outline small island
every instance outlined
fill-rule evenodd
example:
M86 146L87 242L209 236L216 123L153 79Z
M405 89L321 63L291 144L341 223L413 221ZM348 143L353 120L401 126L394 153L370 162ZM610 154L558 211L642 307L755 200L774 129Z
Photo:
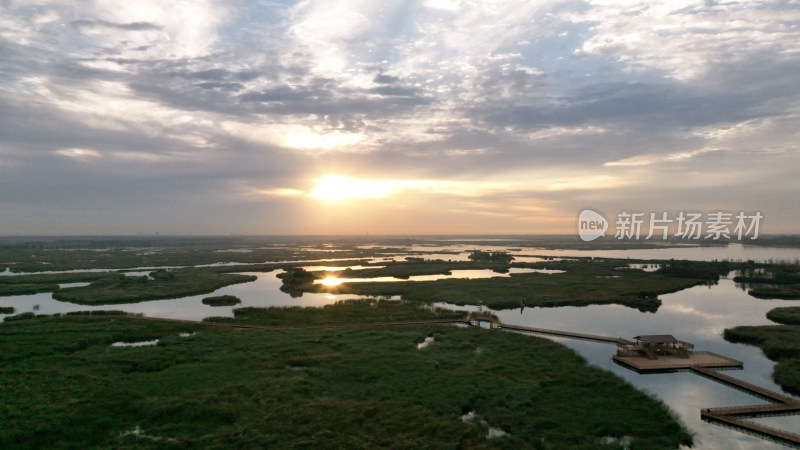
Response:
M230 295L222 295L220 296L215 296L207 297L202 300L202 303L213 307L232 306L241 303L241 301L238 297Z

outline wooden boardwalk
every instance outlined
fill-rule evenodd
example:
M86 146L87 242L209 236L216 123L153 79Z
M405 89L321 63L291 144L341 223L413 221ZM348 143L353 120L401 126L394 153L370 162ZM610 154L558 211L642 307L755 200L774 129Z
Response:
M712 422L789 446L800 448L800 435L746 420L744 418L800 414L800 401L742 380L730 376L711 369L711 367L742 367L742 362L708 352L697 352L698 356L709 356L709 360L680 359L681 366L677 367L674 363L659 366L649 359L649 369L687 369L731 387L774 402L769 404L740 406L717 408L706 408L701 411L701 420ZM611 343L633 343L625 339L599 335L505 324L490 316L472 316L469 323L490 322L495 327L509 330L544 334Z
M774 402L769 404L711 408L701 409L701 419L708 422L713 422L784 444L800 448L800 435L761 424L744 420L746 418L800 414L800 402L795 399L705 367L697 366L691 366L691 371L737 389L768 400Z
M509 330L534 333L545 334L564 337L610 343L633 343L622 338L599 335L559 330L513 325L506 324L490 316L471 316L469 322L489 322L498 328Z
M750 434L797 448L800 448L800 435L764 425L740 419L735 416L727 414L719 414L710 409L701 410L701 419L707 422L717 423Z
M786 404L799 403L791 397L783 395L767 389L739 379L702 366L691 366L690 369L695 372L719 382L751 394L768 400L773 402Z

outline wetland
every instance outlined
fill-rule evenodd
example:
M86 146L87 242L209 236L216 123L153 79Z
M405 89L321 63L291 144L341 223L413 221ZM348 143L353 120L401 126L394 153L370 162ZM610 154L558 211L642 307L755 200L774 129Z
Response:
M524 240L475 242L381 239L195 238L142 240L133 238L5 243L0 256L0 307L5 413L14 420L10 439L31 448L61 442L93 446L282 446L329 442L330 446L598 448L676 448L681 445L763 448L766 441L699 421L699 407L741 404L743 394L685 374L638 375L610 363L613 346L558 338L527 336L430 323L387 326L389 322L462 319L470 313L493 314L505 323L556 328L630 338L636 334L670 332L699 346L746 362L741 378L796 393L798 351L774 344L796 338L796 301L755 298L752 288L787 288L796 269L797 249L783 247L763 258L737 258L745 250L731 245L730 258L685 260L669 258L682 247L577 250L559 249ZM134 402L120 423L94 422L83 411L119 408L124 402ZM593 412L582 416L562 399L586 397ZM98 393L82 390L81 373L92 374ZM110 344L155 341L153 346L115 348L109 356ZM636 251L657 252L642 260L618 255ZM240 402L268 419L245 418ZM596 391L590 395L574 373L583 374ZM236 331L235 323L276 327ZM65 441L57 441L59 431L78 422ZM796 432L800 426L782 418L781 426ZM384 415L415 418L392 424ZM147 318L191 320L195 323L152 321ZM188 377L188 385L177 387L174 377ZM289 387L282 395L271 391L269 387ZM41 388L35 398L25 384ZM611 400L614 396L628 398L633 404ZM694 391L693 400L675 393ZM443 388L446 379L459 385ZM256 372L259 380L245 380Z

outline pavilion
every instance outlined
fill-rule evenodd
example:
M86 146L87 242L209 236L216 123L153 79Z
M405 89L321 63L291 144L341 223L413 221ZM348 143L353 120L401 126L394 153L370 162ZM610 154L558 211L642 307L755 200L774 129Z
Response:
M635 342L620 340L617 344L617 356L644 356L649 359L655 360L662 356L669 356L688 359L694 348L694 344L677 340L673 335L641 335L633 338Z

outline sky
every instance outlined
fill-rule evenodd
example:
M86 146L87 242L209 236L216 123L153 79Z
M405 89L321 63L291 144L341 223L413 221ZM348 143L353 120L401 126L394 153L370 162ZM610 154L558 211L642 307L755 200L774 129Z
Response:
M762 214L761 233L800 233L800 1L588 0L584 1L392 0L83 1L0 1L0 235L35 234L511 234L574 233L579 212L591 208L611 221L622 212L668 213L670 218L684 211Z

